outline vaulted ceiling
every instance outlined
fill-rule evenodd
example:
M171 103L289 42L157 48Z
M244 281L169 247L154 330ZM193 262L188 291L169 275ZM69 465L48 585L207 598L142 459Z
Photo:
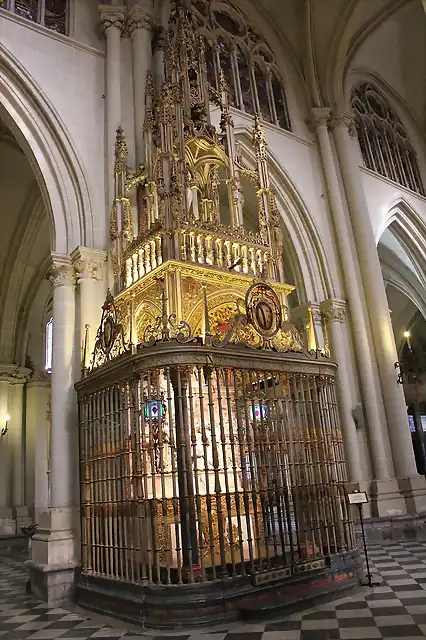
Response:
M353 70L364 70L380 76L406 103L422 126L426 121L426 80L423 70L426 57L426 16L422 0L279 0L257 0L257 5L285 47L302 79L311 105L316 106L331 105L348 81L348 74Z

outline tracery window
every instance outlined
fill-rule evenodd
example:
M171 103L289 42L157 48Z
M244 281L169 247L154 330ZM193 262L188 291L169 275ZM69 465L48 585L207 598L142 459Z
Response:
M370 83L365 83L352 90L351 104L356 120L357 133L364 163L367 168L404 186L421 195L425 195L417 163L416 154L408 138L404 126L383 97Z
M273 55L265 41L247 25L237 10L229 3L217 3L211 0L196 0L193 4L193 9L205 40L205 55L207 80L217 90L221 70L228 87L230 105L250 115L259 114L264 121L275 124L284 129L290 130L290 122L283 82Z
M8 10L18 15L31 21L42 25L58 33L67 34L67 0L0 0L0 7Z

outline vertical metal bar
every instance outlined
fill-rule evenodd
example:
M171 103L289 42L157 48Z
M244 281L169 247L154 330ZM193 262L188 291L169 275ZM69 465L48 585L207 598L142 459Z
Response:
M156 469L155 451L154 446L154 431L152 413L153 402L152 391L152 370L147 370L147 412L149 435L149 452L150 474L150 485L151 502L152 524L153 546L153 558L155 565L155 582L160 584L160 558L158 522L158 510L159 506L157 498Z
M238 475L238 471L239 467L237 461L237 442L235 438L234 427L233 427L236 414L238 422L238 409L235 397L231 395L231 391L229 377L232 376L232 370L228 369L223 369L225 385L226 401L229 429L229 445L231 450L231 454L234 492L233 495L236 511L238 536L238 543L240 558L240 571L241 575L246 575L245 564L244 544L242 526L242 514L240 498L240 483ZM235 414L233 410L233 405L235 408Z
M214 544L214 536L213 525L211 515L212 507L210 483L209 470L208 442L204 412L204 397L202 383L203 385L203 371L201 367L197 367L198 391L198 407L201 425L201 435L203 446L204 469L206 493L205 496L205 506L209 535L209 545L212 575L212 579L216 580L216 564Z
M145 534L144 545L144 550L146 557L148 580L151 584L154 580L153 571L153 522L154 514L152 507L151 495L148 478L149 474L149 461L150 457L149 448L149 428L146 423L146 414L149 409L149 405L147 405L146 374L141 374L139 383L140 387L140 409L141 431L142 468L144 495L144 512L145 526L144 530Z
M188 403L192 454L194 474L195 494L195 502L197 514L197 525L199 556L199 560L201 571L200 579L205 580L206 578L205 557L205 537L202 508L200 477L202 471L198 467L197 442L197 434L195 424L195 397L192 383L194 372L188 376Z
M219 546L220 560L220 577L227 576L225 542L224 538L225 530L225 525L222 504L222 492L220 478L220 474L218 450L216 434L216 424L214 406L212 382L213 372L211 369L206 367L205 371L208 393L208 406L211 436L211 442L215 483L216 510L217 520L217 530Z
M217 397L217 411L219 420L221 449L223 468L222 466L225 485L225 493L226 515L228 530L228 542L230 550L230 555L232 570L232 575L236 576L235 559L235 544L233 531L230 486L228 472L227 434L226 436L224 419L226 415L225 411L226 405L224 407L222 394L223 384L220 379L224 374L224 370L215 368L215 382ZM232 416L228 415L228 425L232 420Z
M173 502L173 521L175 536L175 545L177 569L177 582L182 585L183 579L182 571L183 565L182 552L180 538L180 510L178 482L177 459L176 420L174 409L174 396L172 387L171 374L169 367L165 371L167 394L167 402L169 421L169 439L171 454L172 484Z
M233 369L234 396L236 408L236 415L238 442L240 459L243 494L244 514L246 519L247 539L250 561L250 572L254 574L255 568L255 559L253 545L253 528L251 520L250 507L250 488L248 478L246 444L248 445L247 437L248 423L249 425L248 416L247 403L244 390L244 386L243 371ZM251 483L255 483L256 471L249 457ZM255 526L255 532L257 529L257 514L254 508ZM238 385L238 375L241 379L241 392Z

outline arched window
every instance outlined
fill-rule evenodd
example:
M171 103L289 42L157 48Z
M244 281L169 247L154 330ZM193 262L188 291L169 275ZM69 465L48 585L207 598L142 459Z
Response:
M193 10L206 44L205 55L207 80L217 90L221 70L229 89L229 101L231 105L250 115L259 114L264 121L272 123L286 130L290 130L290 123L283 83L273 54L263 39L248 26L239 12L228 1L226 5L209 0L196 0L193 4Z
M0 0L0 7L8 10L24 18L42 25L58 33L67 34L68 11L67 0Z
M358 138L365 166L369 169L378 173L421 195L425 195L417 164L416 155L402 124L385 99L372 85L365 83L353 89L351 100L352 109L355 114Z
M46 373L51 373L52 367L53 343L53 318L51 317L46 324L45 331L45 369Z

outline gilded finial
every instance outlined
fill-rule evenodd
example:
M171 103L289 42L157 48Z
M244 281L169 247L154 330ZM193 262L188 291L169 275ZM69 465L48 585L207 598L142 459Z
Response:
M254 117L254 122L252 130L252 144L260 158L265 158L266 154L267 142L265 137L263 128L261 124L260 118L257 113Z
M115 153L115 162L114 169L115 173L121 173L126 172L126 164L127 160L128 150L127 144L125 139L122 127L118 127L116 132Z

